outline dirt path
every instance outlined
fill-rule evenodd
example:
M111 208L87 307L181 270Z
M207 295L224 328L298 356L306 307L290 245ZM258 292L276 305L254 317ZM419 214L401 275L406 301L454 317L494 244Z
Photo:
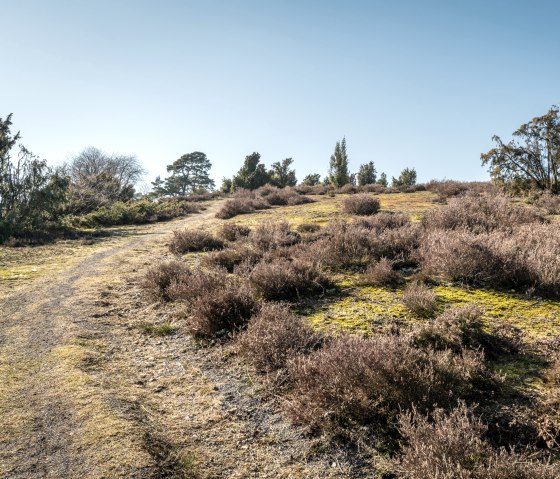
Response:
M316 444L300 435L269 405L259 400L258 389L242 366L223 359L227 351L201 349L180 333L166 337L147 335L145 325L169 320L165 308L145 303L136 284L146 266L166 256L165 244L172 230L185 226L204 227L212 224L219 203L214 203L203 213L173 222L140 228L138 235L121 238L97 249L61 272L43 278L6 296L0 306L0 478L53 478L266 477L350 477L350 469L341 457L315 459L312 452Z

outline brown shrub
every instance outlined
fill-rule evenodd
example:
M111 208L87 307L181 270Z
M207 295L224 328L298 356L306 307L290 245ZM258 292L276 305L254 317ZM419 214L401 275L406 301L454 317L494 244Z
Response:
M335 190L336 194L356 194L358 191L358 187L352 184L348 183L340 187Z
M172 260L160 263L149 268L140 284L141 288L145 291L154 299L160 299L166 301L170 300L168 290L171 284L186 281L191 277L191 271L184 262L176 260Z
M188 252L203 251L208 251L220 249L224 247L223 241L215 237L211 234L205 231L197 230L189 230L177 231L177 230L173 232L173 237L169 245L170 250L174 253L179 254Z
M262 256L260 253L249 247L244 245L237 245L234 247L225 249L220 251L209 253L202 258L202 264L212 267L224 268L229 273L234 272L235 268L242 264L245 264L251 266L259 262Z
M490 247L500 259L502 266L500 273L507 284L518 284L531 286L546 294L560 295L560 253L560 224L556 223L546 224L522 225L515 230L514 235L498 234L490 237Z
M319 268L312 263L304 262L300 260L289 261L285 259L279 258L272 262L262 262L257 264L250 273L249 280L257 294L266 300L297 300L305 296L323 292L325 288L329 286L330 282L321 272Z
M459 196L465 193L469 188L469 184L465 182L461 182L452 180L432 180L425 185L427 190L432 192L437 195L437 202L445 204L448 198Z
M298 232L303 233L314 233L320 230L321 228L320 224L314 223L301 223L296 228Z
M229 219L241 214L246 214L254 212L256 210L261 210L271 208L268 204L261 200L248 197L243 194L239 193L239 196L238 196L226 201L220 210L216 214L216 218L223 219Z
M403 447L403 455L397 466L404 478L411 479L442 478L442 479L551 479L559 477L560 467L538 461L528 453L508 452L504 449L496 450L481 439L487 429L480 419L475 417L472 410L462 404L448 414L440 409L434 411L431 417L426 417L418 412L406 413L401 416L399 428L406 441Z
M344 199L343 204L344 212L348 214L352 214L366 216L376 214L380 209L380 203L378 199L368 194L358 194Z
M535 203L536 206L543 209L547 214L552 215L560 215L560 195L555 195L548 193L543 193L538 199Z
M279 304L264 304L258 315L252 318L246 330L237 337L240 352L248 357L259 371L267 373L284 368L288 362L298 355L306 354L320 347L323 341L323 336L316 332L301 318L290 313L287 306Z
M366 193L374 193L378 194L385 193L386 187L380 184L368 184L360 187L359 188L360 191Z
M364 227L360 221L352 223L341 221L333 221L323 229L317 241L307 246L305 256L309 258L314 258L326 266L333 268L350 268L367 265L384 257L394 261L399 265L414 264L415 251L419 241L419 235L418 228L412 225L408 225L393 229L388 228L382 231Z
M233 242L237 240L242 237L247 237L251 231L250 228L239 224L231 223L224 223L219 230L217 234L220 239L227 241Z
M423 271L427 274L437 276L447 280L471 283L491 283L503 278L501 274L501 263L499 258L489 245L487 235L478 235L465 231L455 231L433 230L422 236L418 251Z
M192 270L188 276L173 279L167 288L167 295L170 301L180 301L188 303L192 303L195 299L213 294L213 291L221 289L228 281L228 276L225 270L221 269L214 269L204 270L199 268Z
M282 189L273 187L267 193L265 197L265 201L272 206L280 206L291 205L306 204L312 202L313 200L299 193L296 189L287 187Z
M364 285L379 286L384 286L395 287L401 285L404 281L403 276L393 269L393 262L385 258L381 258L379 261L368 266L364 273L360 277L360 284Z
M466 351L457 356L449 350L438 352L414 348L405 336L380 336L370 339L347 336L342 336L334 339L318 351L295 361L289 366L289 378L292 388L287 407L289 413L296 422L305 423L324 431L350 430L360 426L376 426L382 431L402 410L410 409L414 404L421 410L429 410L435 404L446 407L472 390L471 380L483 370L482 358L478 353Z
M434 291L424 284L415 282L408 285L403 292L402 301L405 306L416 315L422 317L431 317L437 312L437 297Z
M366 218L359 218L354 223L355 225L380 233L388 229L396 229L410 225L410 221L408 217L402 213L386 212L381 212L373 216Z
M204 295L200 295L192 299L190 313L186 319L187 330L195 337L209 339L215 337L222 337L245 327L253 315L258 312L259 304L255 299L252 291L243 284L230 278L224 285Z
M427 211L422 220L423 226L428 230L440 229L447 230L467 230L475 234L486 233L497 230L509 232L516 226L529 223L541 223L546 220L533 208L513 204L507 197L498 195L492 196L487 195L479 196L467 195L456 198L451 198L447 205Z
M291 246L299 242L301 238L297 232L292 231L288 222L284 221L272 222L274 221L266 221L261 223L252 230L249 236L249 241L260 251L264 252L281 247Z

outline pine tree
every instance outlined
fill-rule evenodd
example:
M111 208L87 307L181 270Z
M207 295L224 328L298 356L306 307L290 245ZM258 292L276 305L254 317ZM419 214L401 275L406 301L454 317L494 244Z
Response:
M350 182L350 177L348 165L348 157L346 149L346 141L344 137L341 142L336 143L334 154L330 158L330 165L328 177L329 183L336 187L340 187Z
M280 162L276 162L272 164L269 173L270 179L270 183L275 186L282 188L289 186L294 186L297 184L296 171L289 168L293 162L293 158L286 158Z
M320 174L309 174L305 176L302 182L303 185L311 186L315 186L320 184L321 178Z
M417 176L417 171L413 168L405 168L401 173L398 178L392 177L392 186L396 187L405 186L411 186L416 184Z
M362 186L376 183L377 179L375 166L373 161L361 165L357 174L357 178L358 186Z
M203 152L193 152L184 155L167 167L167 171L172 175L165 179L165 184L164 188L166 193L173 196L185 195L201 189L210 190L214 188L215 184L213 180L209 177L209 171L212 165Z
M377 184L379 184L385 187L389 186L388 185L388 182L386 173L382 172L380 175L379 179L377 180Z
M245 189L254 190L266 184L270 181L270 177L264 165L259 162L261 157L258 152L254 152L250 155L246 156L244 163L236 175L232 178L232 189L245 188Z

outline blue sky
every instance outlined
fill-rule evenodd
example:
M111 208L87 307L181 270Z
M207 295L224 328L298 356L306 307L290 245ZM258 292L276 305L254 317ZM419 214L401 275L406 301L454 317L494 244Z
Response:
M422 182L436 177L475 180L488 178L479 161L480 153L490 148L492 134L508 136L522 123L560 102L560 37L557 26L560 13L560 2L467 1L235 1L49 0L1 0L3 49L0 76L0 117L14 112L14 127L22 132L24 145L55 165L90 144L110 152L135 153L148 170L147 180L165 172L165 166L184 153L203 150L213 163L212 175L217 181L236 172L246 155L257 150L266 164L292 156L299 178L310 172L326 173L335 142L346 135L351 169L373 159L378 170L394 176L405 166L415 167Z

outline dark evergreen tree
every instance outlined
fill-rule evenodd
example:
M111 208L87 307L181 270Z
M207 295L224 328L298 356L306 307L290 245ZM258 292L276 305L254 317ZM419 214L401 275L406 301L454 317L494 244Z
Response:
M161 197L166 196L167 192L165 186L165 181L161 179L161 176L157 176L155 180L151 182L152 188L150 193L149 196L157 198Z
M165 193L174 196L183 196L198 190L212 190L215 185L214 181L209 177L209 171L212 165L204 153L195 151L191 153L183 155L170 165L167 166L167 170L172 175L165 179Z
M46 161L38 158L21 145L16 159L12 159L11 152L20 137L19 132L12 136L11 131L11 113L5 120L0 117L0 242L11 235L18 236L42 232L57 226L66 202L69 180L62 171L54 171L48 167Z
M312 186L314 186L320 184L321 179L320 174L307 174L309 175L305 176L302 182L303 185Z
M358 186L362 186L376 183L377 179L377 173L373 161L361 165L357 174L357 180Z
M413 168L405 168L401 173L398 178L392 177L392 186L396 187L405 186L411 186L416 184L417 176L417 171Z
M279 162L273 163L269 172L270 182L273 185L282 188L289 186L294 186L297 184L296 171L289 168L293 162L293 158L287 158Z
M330 159L330 164L328 178L329 183L336 187L340 187L350 182L350 176L348 162L348 157L346 149L346 141L344 137L341 142L336 142L335 150Z
M264 165L260 161L261 156L257 151L246 157L243 165L236 175L232 178L232 189L244 188L250 190L256 189L270 182L270 177Z
M389 186L388 185L388 181L386 173L382 172L380 175L378 181L377 179L377 184L379 184L385 187Z

